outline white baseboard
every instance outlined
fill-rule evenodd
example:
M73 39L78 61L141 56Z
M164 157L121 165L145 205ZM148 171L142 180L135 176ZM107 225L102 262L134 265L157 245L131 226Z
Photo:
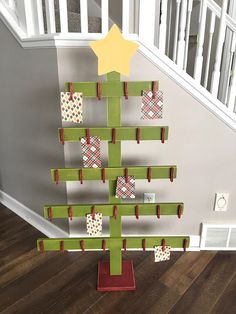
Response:
M38 230L50 238L64 238L69 237L69 234L64 231L41 216L12 197L6 193L1 190L0 191L0 203L1 203L19 216Z

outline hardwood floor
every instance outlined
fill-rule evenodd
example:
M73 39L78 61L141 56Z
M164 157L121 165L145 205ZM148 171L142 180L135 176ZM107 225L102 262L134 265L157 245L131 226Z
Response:
M1 258L0 269L0 313L25 313L29 314L44 313L129 313L159 313L194 313L198 314L213 313L236 313L236 253L230 252L206 252L172 253L171 261L160 263L154 263L152 253L128 252L126 258L133 259L135 267L135 273L137 288L136 292L124 292L102 293L96 291L97 269L97 260L109 258L98 252L87 252L82 257L80 252L62 254L53 252L40 255L36 249L36 239L43 236L42 234L6 208L0 205L0 254Z

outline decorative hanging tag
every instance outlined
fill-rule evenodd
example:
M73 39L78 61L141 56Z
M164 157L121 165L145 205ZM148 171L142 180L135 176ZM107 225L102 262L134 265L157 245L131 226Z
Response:
M84 255L85 249L85 245L84 240L81 240L80 243L80 247L82 251L82 255Z
M161 130L161 142L164 143L165 141L165 128L162 127Z
M146 250L146 239L143 239L142 242L142 246L144 253Z
M170 181L173 182L174 176L174 167L171 167L170 170Z
M128 98L128 82L124 82L124 85L125 91L124 92L126 101Z
M125 238L123 241L123 246L124 252L126 255L127 245L127 241Z
M183 207L180 203L180 205L178 205L178 218L180 219L183 213Z
M156 81L153 81L152 84L152 99L154 99L155 101L156 97Z
M59 171L57 168L54 172L55 180L57 185L59 182Z
M69 85L70 93L69 100L72 101L73 101L73 85L71 82Z
M85 168L100 168L101 166L100 146L100 138L97 136L90 136L89 139L89 144L88 141L88 137L82 137L81 140L81 146L83 158L83 164Z
M152 172L152 170L150 166L149 168L148 166L147 173L148 182L151 182Z
M79 179L81 184L83 184L83 171L81 168L79 171Z
M137 128L136 132L136 136L137 144L140 144L140 128Z
M68 215L71 222L72 220L73 214L72 207L69 207L68 210Z
M160 213L161 213L160 209L160 205L158 205L157 204L156 209L157 218L160 219Z
M135 198L135 177L133 176L128 176L127 180L127 184L124 176L119 176L121 177L117 177L116 194L116 198L128 199L131 198L131 199Z
M44 244L43 240L39 242L40 252L42 254L44 254Z
M135 214L137 221L139 218L139 207L137 204L135 207Z
M115 204L113 212L113 216L116 220L117 218L118 212L118 208Z
M62 144L63 146L65 142L64 132L64 128L61 128L60 131L60 140Z
M125 168L125 183L128 183L128 168Z
M102 182L105 183L106 181L106 172L104 167L102 170Z
M101 100L101 84L99 81L97 84L97 96L98 100Z
M73 93L73 100L70 99L70 92L61 92L61 111L62 121L67 122L82 123L83 121L83 112L82 108L83 100L83 94L81 93Z
M152 98L153 94L151 90L144 90L142 93L141 115L141 119L148 120L158 119L162 118L163 104L163 95L162 91L158 91L157 90L155 99Z
M166 246L164 251L163 252L162 246L154 246L154 261L157 262L165 261L170 260L170 254L171 246Z
M95 219L92 218L92 214L87 214L86 219L87 229L87 233L91 236L101 236L102 234L102 213L95 213Z
M112 131L112 143L115 144L116 144L116 128L113 128Z
M63 239L60 243L60 249L62 254L64 254L64 243Z
M86 130L86 141L89 146L90 143L90 130L88 127Z
M52 207L49 207L48 210L48 216L51 223L52 223L52 218L53 216L52 211Z
M183 249L185 253L187 248L188 242L188 241L189 240L185 239L183 241Z
M165 251L166 246L166 242L165 239L162 239L162 251Z
M92 220L95 220L95 216L96 212L95 207L93 204L91 212L92 218Z

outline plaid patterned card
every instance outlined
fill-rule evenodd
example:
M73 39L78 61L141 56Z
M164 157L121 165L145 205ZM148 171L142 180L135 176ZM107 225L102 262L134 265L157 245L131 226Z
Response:
M156 94L156 98L152 100L152 96L153 94L151 90L144 90L142 94L141 115L141 119L158 119L162 118L163 102L163 92L161 91L157 91Z
M163 261L170 260L170 254L171 246L166 246L164 251L162 251L162 246L154 246L154 258L155 262L159 262Z
M82 105L82 93L78 93L78 92L73 93L73 100L70 100L70 92L61 92L61 109L62 121L68 122L81 123L83 122Z
M96 136L90 136L90 144L87 144L87 137L82 137L81 140L81 144L83 159L83 163L84 167L94 168L98 168L101 167L100 145L100 138Z
M86 218L87 232L90 236L101 236L102 234L102 213L95 213L95 219L92 219L92 214L87 214Z
M125 180L125 176L120 176L122 177L117 177L116 194L115 198L120 198L124 199L135 198L135 177L133 176L128 176L128 181L126 184Z

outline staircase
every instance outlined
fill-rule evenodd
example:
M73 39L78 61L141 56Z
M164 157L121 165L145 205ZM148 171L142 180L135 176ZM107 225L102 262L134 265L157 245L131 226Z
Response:
M81 47L88 46L89 42L104 37L112 23L116 22L123 31L124 36L128 39L137 41L140 45L139 52L147 58L156 66L168 75L213 113L233 129L236 130L236 108L235 104L236 94L236 0L222 0L221 7L214 0L125 0L121 1L97 0L83 0L77 1L55 0L0 0L0 16L19 42L24 48L47 47Z

